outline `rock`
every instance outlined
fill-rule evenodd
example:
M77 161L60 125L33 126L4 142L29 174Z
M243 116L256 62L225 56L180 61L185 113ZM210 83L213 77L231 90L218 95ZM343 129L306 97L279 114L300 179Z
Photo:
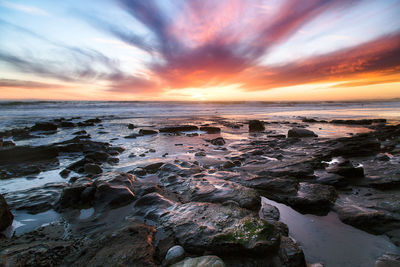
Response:
M155 163L148 165L142 168L147 172L145 173L149 173L152 174L157 172L164 164L164 162L159 162Z
M289 196L287 201L290 206L294 208L303 212L319 213L323 214L328 213L331 207L335 202L337 194L333 186L305 183L300 183L299 190L295 196Z
M259 213L261 218L265 220L268 220L279 221L280 215L279 209L274 206L263 202L262 201L262 206Z
M87 135L87 131L83 130L79 130L81 131L74 132L73 135Z
M58 156L58 151L56 148L47 146L39 146L35 147L25 146L17 146L9 149L0 150L0 164L4 164L26 162L33 162L37 161L53 159Z
M264 131L265 129L264 123L263 121L255 120L250 120L249 123L249 132Z
M185 204L180 204L166 199L162 196L156 193L152 193L144 196L135 203L134 210L138 215L142 215L146 219L154 221L159 225L159 229L169 229L172 238L182 246L186 251L194 253L202 253L206 251L217 254L227 254L238 253L256 255L263 255L277 251L279 244L279 239L280 235L278 229L272 224L261 220L252 212L234 205L224 205L209 203L196 203L192 202Z
M202 266L207 267L225 267L224 263L219 257L215 256L201 256L203 257L191 258L187 258L184 260L175 264L174 264L169 267L198 267Z
M305 267L306 267L306 264L304 254L302 250L298 244L293 241L290 237L282 236L281 235L281 239L279 255L282 263L282 266Z
M54 168L59 165L58 159L57 158L58 154L58 150L54 147L42 146L35 147L23 146L16 146L3 149L0 149L0 179L5 179L31 175L36 175L42 171L47 170Z
M158 134L158 132L154 130L148 129L140 129L139 132L140 135L151 135Z
M223 164L223 168L225 169L229 169L232 168L236 166L232 161L227 161Z
M178 245L175 245L169 249L165 257L167 264L173 264L183 259L185 255L185 252L183 247Z
M76 126L74 123L66 121L64 121L60 123L60 127L63 128L72 128Z
M381 161L389 161L390 159L390 158L387 154L383 153L378 153L380 154L376 155L376 160Z
M330 123L337 124L357 125L370 125L374 123L385 123L387 122L386 119L362 119L360 120L334 120L330 121Z
M197 157L205 157L206 155L206 153L202 151L198 152L196 152L195 155Z
M137 182L136 177L128 173L116 172L108 172L96 178L94 182L89 178L83 177L78 179L63 190L60 198L55 205L58 211L62 211L66 209L79 209L92 206L98 210L102 210L106 208L111 208L111 209L123 206L130 203L135 200L135 196L133 192L135 183Z
M210 143L217 146L223 146L225 144L225 140L221 137L220 137L210 140Z
M84 165L84 169L85 173L92 174L99 174L103 172L100 166L96 164L92 164L88 163Z
M246 186L260 190L264 192L267 192L266 197L273 199L277 199L271 197L277 196L281 194L284 195L293 195L297 193L299 187L299 183L297 181L290 179L275 178L257 177L246 182Z
M357 178L364 177L364 169L361 167L354 167L354 165L348 160L346 160L342 158L340 158L338 163L331 164L330 166L326 168L327 173L332 173L340 175L347 178Z
M71 170L67 169L62 170L60 173L59 173L61 177L66 178L68 177L71 172Z
M201 129L199 130L207 132L209 134L213 134L222 132L220 131L222 130L218 127L207 126L203 126L199 128Z
M197 126L189 125L182 125L180 126L166 127L159 129L159 132L164 133L175 133L189 131L193 131L198 130L198 128Z
M357 188L347 192L341 192L341 193L335 203L334 210L338 213L339 219L345 223L366 231L377 234L383 234L395 230L400 229L400 195L396 192L388 192L367 188Z
M396 267L400 266L400 255L396 254L388 253L389 254L385 254L378 258L378 259L375 264L375 267Z
M305 137L319 137L315 133L309 130L301 128L293 128L288 131L288 138L291 137L296 137L300 138Z
M99 118L96 118L92 119L88 119L84 121L84 123L89 124L100 123L102 120Z
M130 123L128 125L128 129L134 129L135 128L134 124Z
M88 242L74 255L68 257L68 261L55 266L63 265L61 266L143 266L154 267L159 266L155 261L155 236L156 230L154 227L139 223L140 222L132 222L127 226L112 232L102 233L100 238L95 239Z
M33 126L31 128L32 131L53 131L57 130L58 126L55 124L47 122L43 122L45 123L37 123Z
M131 134L127 136L126 136L123 138L130 139L135 139L139 136L141 136L135 133L134 133L132 134Z
M356 135L356 136L344 138L339 138L335 140L331 143L332 148L329 154L331 157L344 156L351 157L366 156L375 155L380 152L380 142L375 138L369 135Z
M323 174L319 174L316 180L316 182L321 184L334 186L336 188L342 188L348 185L349 183L349 179L348 179L343 176L332 173L321 173Z
M184 202L192 202L194 201L199 202L222 203L229 201L234 201L241 207L253 210L258 210L260 206L260 197L256 190L248 188L233 182L227 181L210 176L185 178L168 176L166 177L161 177L160 182L165 191L173 193L174 192L179 192L180 199Z
M44 212L54 208L54 204L58 199L63 189L67 187L67 183L48 183L43 186L39 187L32 188L25 190L14 191L7 193L8 204L12 209L17 210L23 210L30 214L36 214Z
M97 152L93 152L86 154L85 158L92 160L99 163L105 162L109 159L110 155L108 153L101 151L95 151Z
M2 143L2 147L1 145L0 147L8 148L6 147L15 147L16 145L14 142L10 141L3 141Z
M10 210L8 205L4 197L0 193L0 232L4 230L10 226L12 224L14 216L13 215Z

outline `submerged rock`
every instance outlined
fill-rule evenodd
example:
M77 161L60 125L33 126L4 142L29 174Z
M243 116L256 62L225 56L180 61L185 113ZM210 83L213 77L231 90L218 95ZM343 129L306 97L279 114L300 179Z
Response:
M0 193L0 232L4 230L12 224L14 216L13 215L10 210L8 205L4 197Z
M300 138L305 137L317 137L319 136L312 131L302 128L293 128L288 131L288 137L296 137Z

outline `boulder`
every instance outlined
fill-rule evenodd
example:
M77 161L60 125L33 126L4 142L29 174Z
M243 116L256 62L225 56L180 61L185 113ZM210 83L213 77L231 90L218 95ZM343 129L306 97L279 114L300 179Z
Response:
M94 164L88 163L84 165L84 172L88 174L99 174L103 172L101 168L98 164Z
M261 218L265 220L279 221L280 215L279 209L272 205L262 202L262 206L259 213Z
M288 131L288 138L291 137L295 137L299 138L306 137L319 137L315 133L309 130L302 128L293 128Z
M128 129L134 129L135 128L134 124L130 123L128 125Z
M168 200L164 197L157 193L152 193L144 196L135 203L134 210L138 215L142 215L146 219L151 220L159 225L159 229L163 229L168 231L173 239L181 245L184 249L190 253L202 253L206 251L217 254L228 254L241 253L241 255L264 255L270 253L276 253L279 247L280 234L278 229L275 225L260 219L252 212L234 205L224 205L209 203L199 203L193 202L182 204Z
M296 195L288 197L287 202L290 206L302 212L307 212L320 214L324 214L328 213L331 207L335 202L337 195L336 190L331 186L327 185L304 183L300 183L299 189Z
M156 162L158 163L153 163L142 168L147 172L145 173L149 173L152 174L157 172L164 164L164 162Z
M4 197L0 193L0 232L4 230L12 224L14 217L10 210L8 205Z
M249 123L249 132L251 132L264 131L265 129L264 122L259 120L250 120Z
M183 247L178 245L175 245L169 249L165 257L165 262L166 260L167 264L173 264L183 259L185 255L185 252Z
M184 260L180 262L174 264L169 267L198 267L202 266L206 267L225 267L224 263L219 257L215 256L201 256L203 257L191 258L187 258Z
M99 210L107 208L111 208L111 209L123 206L130 203L135 200L134 185L137 181L136 177L128 173L116 172L109 172L101 175L93 182L90 178L84 177L78 179L63 190L61 196L55 206L58 211L62 211L66 209L79 209L92 206Z

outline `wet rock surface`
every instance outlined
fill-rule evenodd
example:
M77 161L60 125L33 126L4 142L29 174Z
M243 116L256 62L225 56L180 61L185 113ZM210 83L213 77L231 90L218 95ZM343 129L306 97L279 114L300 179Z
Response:
M3 146L0 150L0 178L32 177L40 185L26 189L4 193L11 210L36 215L51 210L59 213L67 223L52 225L11 239L0 245L2 256L7 255L6 265L45 266L53 265L76 266L120 265L133 266L159 266L164 264L168 250L175 245L181 246L189 259L175 258L174 263L207 262L228 266L306 266L301 247L288 236L290 229L280 221L280 211L271 205L260 206L260 195L284 204L302 213L322 215L334 210L343 222L374 234L386 234L396 246L400 244L400 171L400 125L385 125L382 120L337 122L331 121L331 125L368 125L370 132L339 138L302 138L317 136L312 124L327 122L309 120L301 122L249 122L249 133L245 127L241 128L247 121L235 122L221 118L214 118L207 121L190 121L193 125L177 124L172 120L165 125L179 125L165 127L153 124L119 122L118 126L124 129L119 136L108 142L98 130L108 130L105 118L89 119L60 119L8 132L7 136L13 133L15 146ZM54 138L54 143L44 145L20 145L18 138L30 138L31 133ZM46 183L37 178L38 173L47 173L53 170L61 182ZM63 131L71 131L68 139L54 137ZM146 127L159 129L160 134L149 136L159 132ZM138 133L132 133L134 128L139 128ZM120 144L128 145L126 151ZM283 135L289 130L287 138Z
M12 224L14 216L13 216L7 203L5 198L0 193L0 231L2 231L4 230Z

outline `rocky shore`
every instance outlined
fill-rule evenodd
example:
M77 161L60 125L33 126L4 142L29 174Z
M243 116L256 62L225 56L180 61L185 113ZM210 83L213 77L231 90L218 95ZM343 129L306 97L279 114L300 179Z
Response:
M220 117L202 118L186 123L160 125L156 124L120 123L120 132L110 134L116 126L109 120L102 118L83 119L76 117L68 119L61 118L27 127L0 132L0 179L10 181L29 177L33 182L44 173L56 173L57 179L39 186L6 191L0 197L0 250L1 266L280 266L304 266L325 263L306 262L302 247L290 237L290 230L280 219L279 210L271 205L261 205L261 196L284 204L302 213L323 216L334 210L342 222L369 233L387 236L396 247L400 245L400 125L387 124L385 119L324 121L311 118L302 118L297 121L231 121ZM16 214L22 213L39 215L49 210L61 215L61 219L19 235L6 236ZM337 138L320 137L316 129L325 125L362 125L366 131ZM386 254L377 260L376 266L395 266L400 263L399 256ZM47 144L33 145L19 142L49 138L62 132L64 138L55 138Z

